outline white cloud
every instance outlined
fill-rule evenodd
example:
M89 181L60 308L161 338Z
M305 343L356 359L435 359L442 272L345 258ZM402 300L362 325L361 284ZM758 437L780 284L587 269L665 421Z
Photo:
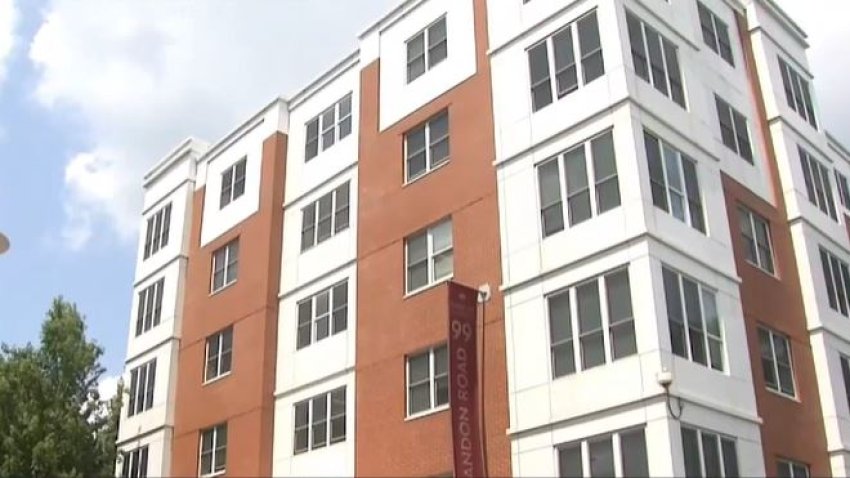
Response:
M66 222L61 233L65 244L78 249L109 228L121 238L134 240L141 206L141 179L145 171L184 137L194 135L213 141L276 96L287 94L311 80L356 46L356 34L397 0L366 0L256 1L174 2L161 0L117 2L110 0L49 0L42 22L30 46L29 55L39 74L35 97L46 108L70 112L82 122L89 146L70 153L65 170Z
M98 390L101 400L108 401L116 395L118 382L121 378L120 374L112 376L108 375L107 376L103 376L98 384Z
M0 86L7 77L7 63L10 57L16 42L15 31L18 19L18 12L14 0L0 0Z

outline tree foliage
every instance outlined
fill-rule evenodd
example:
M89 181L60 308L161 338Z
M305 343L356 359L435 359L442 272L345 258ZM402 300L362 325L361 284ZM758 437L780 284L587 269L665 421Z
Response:
M0 476L35 477L51 476L72 478L114 475L115 445L121 401L120 387L114 399L107 401L101 400L97 387L104 370L99 361L103 353L103 348L86 339L84 319L75 306L59 297L54 300L43 324L39 346L12 347L4 344L0 350Z

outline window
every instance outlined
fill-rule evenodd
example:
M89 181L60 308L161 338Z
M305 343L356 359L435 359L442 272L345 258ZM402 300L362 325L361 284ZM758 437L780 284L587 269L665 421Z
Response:
M343 441L346 437L346 389L343 387L294 404L295 421L294 426L294 453L299 454Z
M346 182L334 190L329 192L313 203L305 207L302 211L302 224L301 251L303 252L321 243L347 228L349 224L350 183Z
M663 267L663 278L672 350L674 354L717 370L723 371L723 342L720 323L717 311L715 293L695 281L665 267Z
M347 329L348 293L348 285L346 280L299 302L297 306L298 311L297 338L296 348L301 349L311 344Z
M644 428L618 432L559 446L557 447L558 469L558 477L579 478L584 476L597 477L642 477L649 476L647 451ZM618 436L619 440L613 440L613 436ZM615 466L615 461L619 462L619 466ZM615 472L620 469L620 473Z
M135 335L138 336L156 326L160 324L161 316L162 302L164 283L164 278L162 278L138 293L138 308Z
M668 97L685 109L685 99L681 73L677 55L677 47L662 35L639 19L630 12L626 12L627 24L633 62L636 75L655 87L659 92Z
M844 384L845 393L847 401L848 406L850 406L850 358L840 354L840 359L842 375Z
M806 121L811 124L814 128L818 127L815 116L809 82L806 80L786 62L780 58L779 61L780 69L788 106L795 111Z
M407 415L412 416L447 405L449 400L448 351L446 344L417 355L407 357Z
M845 316L850 316L850 270L847 263L821 247L820 252L821 263L828 296L829 307Z
M233 283L237 280L238 272L239 240L237 238L213 252L213 269L212 292L216 292Z
M547 298L548 305L553 379L574 373L579 369L584 370L636 353L635 327L631 301L629 275L627 269L623 269L595 278Z
M306 125L305 161L308 161L318 155L320 151L326 150L350 134L352 130L352 94L348 92L346 96L311 120Z
M722 141L730 149L749 162L753 163L753 154L747 124L746 118L740 113L719 97L715 96Z
M244 194L245 186L245 179L247 158L243 158L225 170L221 176L220 210Z
M227 425L226 423L201 431L200 474L201 477L223 474L226 469L227 435Z
M406 181L411 181L429 172L448 161L450 152L449 131L449 117L448 110L444 110L421 125L404 134L405 152L405 161Z
M148 460L148 445L126 452L121 453L123 454L121 478L147 478Z
M604 71L604 63L596 13L593 11L528 49L528 56L531 90L532 110L537 111L552 103L554 98L560 99L603 75Z
M706 232L699 184L695 161L645 130L644 135L650 178L652 199L654 205L701 232Z
M682 426L681 430L685 468L685 476L689 478L714 477L739 477L736 443L733 439L710 432Z
M827 168L804 149L798 145L798 151L800 156L807 193L809 201L834 220L837 220L837 216L830 179Z
M408 294L430 285L451 277L453 273L453 250L452 223L449 219L430 227L426 230L409 237L405 239L406 289Z
M697 2L698 11L701 29L704 42L716 53L720 55L730 65L734 66L733 56L729 34L729 30L727 24L720 19L704 5L700 2Z
M168 203L147 219L146 236L144 250L143 260L148 258L168 244L171 214L171 203Z
M206 357L204 378L207 382L230 373L232 364L233 342L233 329L232 326L212 335L206 339L205 353Z
M600 214L620 205L620 195L612 132L609 131L540 164L537 168L541 210L541 218L543 237L547 237L564 229L565 222L572 226L591 218L595 214ZM567 219L564 218L563 196L567 197ZM563 178L560 173L562 167L564 171Z
M774 268L769 225L768 220L741 206L738 208L741 232L744 240L745 250L745 257L748 262L771 274L774 274Z
M772 390L791 397L795 397L795 390L792 366L790 344L787 337L775 331L759 326L758 332L761 354L761 361L765 381L768 389Z
M809 478L810 475L808 466L804 464L788 460L780 459L777 463L777 471L779 477L796 478Z
M132 368L128 408L128 418L151 408L153 404L155 382L156 370L156 358L138 367Z
M847 177L836 170L835 172L836 182L838 187L839 197L841 203L845 209L850 209L850 185L848 185L848 181Z
M407 83L410 83L446 59L448 54L447 43L447 32L446 17L444 16L407 41Z

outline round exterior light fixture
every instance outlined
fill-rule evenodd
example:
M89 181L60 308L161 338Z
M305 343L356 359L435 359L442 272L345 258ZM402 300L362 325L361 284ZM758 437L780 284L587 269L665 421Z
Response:
M0 233L0 254L2 254L6 252L9 248L10 246L9 238L2 233Z

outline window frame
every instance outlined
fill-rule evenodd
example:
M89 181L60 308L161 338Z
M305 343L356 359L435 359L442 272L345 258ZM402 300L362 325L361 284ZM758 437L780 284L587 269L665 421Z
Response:
M227 448L229 439L228 434L228 427L226 421L202 430L199 432L199 447L198 464L199 476L203 478L222 475L226 473L227 463ZM209 472L205 473L203 469L203 456L209 452L211 469ZM207 453L204 449L204 435L211 432L211 448ZM224 464L221 469L217 470L216 460L221 452L224 454ZM219 444L221 435L224 435L224 445Z
M835 178L838 191L838 196L841 204L845 210L850 210L850 183L847 177L842 173L837 170L839 169L834 169Z
M164 290L164 276L149 285L145 288L138 292L137 313L135 329L135 337L138 337L156 327L161 323L162 305Z
M143 262L167 246L169 238L172 206L172 202L169 202L161 207L153 214L147 217L145 242L143 248Z
M652 88L688 111L687 89L684 74L681 63L678 58L679 47L659 31L647 23L637 15L626 9L627 29L633 69L637 77L648 83ZM658 54L661 61L660 65L652 65L652 52L647 31L658 37ZM655 77L657 72L653 71L653 66L661 67L660 73L664 79L663 90L659 85L660 80ZM632 42L637 38L632 38L636 34L640 34L640 52ZM681 95L681 102L676 97L673 86ZM671 69L671 64L675 64L675 69L678 75L674 75ZM633 31L633 26L640 26L640 32ZM642 68L638 68L638 58L643 60L640 64Z
M804 78L789 62L778 55L779 67L786 99L786 103L790 109L794 111L806 122L819 131L818 121L815 112L814 98L811 89L810 81Z
M622 198L619 180L620 173L617 159L615 139L612 128L594 135L558 154L542 161L535 165L538 197L538 219L541 223L539 228L542 239L544 239L570 228L576 227L585 222L622 206ZM567 162L569 155L579 149L583 149L584 162L585 186L578 191L570 192L568 188L569 182L567 178ZM597 178L597 156L595 152L595 146L598 141L603 141L606 137L610 139L614 173L602 178ZM557 199L550 204L544 204L543 177L543 169L552 165L556 165L555 169L559 191L552 191L553 195L557 192ZM571 215L570 200L586 192L588 197L590 216L574 223ZM612 181L614 181L617 200L604 210L600 198L601 186ZM550 231L547 227L546 212L553 207L560 211L559 220Z
M231 325L207 337L205 341L205 360L203 380L204 385L217 381L226 377L232 373L233 361L233 348L234 350L233 337L234 327ZM215 370L211 376L210 372L210 362L215 361ZM225 349L225 337L229 337L230 347ZM226 371L224 368L224 356L228 356ZM214 340L216 345L216 350L212 350L211 344Z
M786 476L792 478L807 478L811 477L809 465L797 461L784 458L779 458L776 463L778 476ZM786 467L786 474L784 474L780 471L782 467ZM797 473L802 470L802 473Z
M713 51L731 66L735 67L734 57L729 26L722 20L710 9L700 1L697 1L698 11L698 15L704 43ZM710 21L711 25L703 24L706 19ZM706 37L707 33L711 35L711 41ZM721 38L721 37L725 37L725 46ZM729 51L723 49L724 45ZM728 57L723 54L728 52ZM710 27L710 32L706 29ZM721 36L721 32L726 34Z
M725 374L728 368L727 345L725 338L725 327L717 303L718 291L666 264L662 264L662 286L665 297L665 305L671 350L672 354L710 369ZM685 288L685 280L696 285L699 313L699 331L693 326L688 305ZM675 320L671 314L669 292L665 274L671 274L675 277L677 297L682 321ZM677 352L674 340L673 322L682 327L684 355ZM701 334L701 347L704 363L697 358L691 334ZM709 332L706 317L712 308L717 322L718 333ZM719 343L719 358L712 350L712 339L715 344ZM712 299L713 304L710 308L706 306L706 295ZM720 361L719 366L714 363L715 357Z
M331 239L338 234L350 227L351 195L351 181L348 180L329 191L302 208L301 246L300 253L304 253ZM324 221L329 221L329 228L327 237L320 237L320 227ZM323 201L330 201L329 212L327 216L322 215L321 205ZM310 235L309 245L305 240L308 230ZM346 201L342 204L343 191ZM313 218L308 221L308 215Z
M821 267L825 283L829 308L845 317L850 317L850 265L845 261L824 247L819 245L819 254L821 262Z
M406 61L406 69L405 78L408 85L448 59L449 52L448 45L448 39L449 35L447 18L447 14L444 14L416 33L405 41ZM435 29L441 23L443 24L445 32L445 38L435 45L431 45L431 35L433 35L432 29ZM418 41L421 36L423 48L422 54L412 58L410 56L410 44L415 41ZM411 65L421 58L424 63L423 71L411 77ZM442 43L445 43L445 56L437 59L432 62L432 50L436 50Z
M122 457L122 465L121 478L147 478L148 471L149 446L147 444L128 451L121 451L120 454Z
M693 158L683 152L648 129L644 129L644 152L646 156L650 182L650 191L654 207L660 209L677 220L705 235L709 236L706 208L700 178L699 163ZM651 140L657 141L659 164L662 182L653 177L653 169L652 158L649 151ZM672 152L676 164L672 167L676 170L681 190L677 190L670 182L670 169L667 151ZM674 194L681 196L683 209L683 218L677 217L672 206L671 198ZM686 164L692 168L694 181L697 191L693 192L688 185L686 170ZM663 192L663 198L656 197L657 192ZM656 202L662 199L664 202L663 207ZM653 187L660 187L663 191L657 191ZM695 224L695 217L699 220L699 224ZM699 208L697 212L693 212L695 207Z
M612 470L616 471L611 476L621 477L630 476L649 476L649 455L646 436L645 423L641 425L571 441L557 444L554 447L557 476L571 476L568 471L562 469L562 453L568 450L578 451L578 454L581 458L581 471L584 476L593 476L593 465L594 459L592 452L591 445L608 441L611 447ZM624 436L637 434L639 432L643 442L643 470L625 470L625 461L623 440ZM615 473L618 469L620 474Z
M689 478L696 475L688 474L688 447L685 446L685 431L695 432L697 440L696 442L698 454L696 458L700 466L700 472L697 476L716 476L719 478L723 476L731 476L735 477L740 476L740 461L737 446L737 439L730 436L683 423L680 426L680 432L682 445L683 457L685 464L685 476ZM706 448L705 444L706 436L710 439L715 442L718 461L717 465L719 474L708 474L705 453L706 455ZM730 451L725 445L731 444L734 460L735 470L727 470L727 465L726 461L731 457L725 455Z
M726 147L751 164L754 164L754 153L748 120L745 116L723 99L719 95L715 94L715 103L721 135L721 141ZM731 128L731 138L727 138L725 133L727 128ZM728 125L724 124L724 118L728 123ZM744 130L742 133L740 129Z
M758 325L758 335L760 350L760 359L766 388L770 391L785 397L793 399L797 398L796 392L797 388L796 379L793 362L794 353L793 352L790 338L786 335L776 330L763 325ZM791 381L790 385L791 389L790 391L785 390L783 386L780 371L780 367L784 365L787 366ZM786 348L788 364L781 364L777 354L777 350L778 346L777 341ZM766 337L770 346L769 356L765 355L766 351L762 342ZM771 368L773 385L766 375L768 366Z
M130 374L130 383L127 418L129 418L142 413L152 408L156 383L156 377L157 359L154 358L136 367L132 368Z
M317 449L326 448L338 443L346 442L348 435L348 426L347 421L348 409L348 394L346 386L340 386L327 392L321 393L293 403L292 407L293 427L293 455L308 453ZM314 410L320 400L325 402L324 418L314 422L315 417ZM334 394L342 394L343 402L342 413L334 413L333 407L334 403ZM307 420L305 425L298 425L298 410L299 406L307 406ZM341 419L343 424L343 433L341 437L333 437L333 421ZM315 441L314 431L318 425L324 426L324 441L320 444ZM298 431L306 431L307 448L298 448Z
M219 207L220 210L224 208L244 195L245 189L247 170L246 172L247 162L247 155L243 157L224 170L221 174L221 185Z
M238 281L239 261L240 246L239 237L236 237L212 252L211 287L211 295L219 292L227 288ZM222 284L216 287L216 276L218 273L219 253L222 253L223 265L221 269L222 279ZM228 278L231 270L234 270L232 279L228 282ZM234 260L232 256L236 256Z
M778 276L775 264L770 223L767 219L743 205L744 204L738 204L739 228L745 242L744 257L747 262L766 273L773 276ZM766 244L760 244L759 237L757 226L762 225L764 226ZM748 257L751 250L754 254L754 258ZM762 251L766 251L766 258L762 258ZM744 230L745 225L749 226L748 230Z
M305 135L305 162L308 162L340 142L351 134L353 130L353 91L348 93L305 123L304 127ZM326 143L326 133L332 133L333 139ZM328 125L327 114L333 114L333 119ZM342 107L347 104L347 114ZM315 135L311 134L311 129L315 129ZM315 152L313 152L312 146L315 146Z
M426 228L404 237L404 274L405 296L410 296L451 279L454 275L454 241L453 218L449 216L430 225ZM425 258L413 264L410 263L410 243L424 235L426 239L426 253ZM424 284L415 288L411 288L410 279L410 271L412 267L420 264L425 261L427 279ZM448 223L449 237L449 245L441 250L434 250L434 241L435 231ZM441 277L436 277L436 259L441 256L449 256L451 261L451 272Z
M404 164L404 184L406 185L414 182L424 177L450 162L451 158L451 122L448 108L445 108L418 125L405 132L403 136ZM424 149L418 150L412 156L409 144L411 136L420 132L420 130L424 133ZM410 165L412 159L419 154L424 154L425 168L417 174L412 176ZM446 133L435 140L431 137L432 124L444 118L446 122ZM446 156L435 161L433 150L444 141L446 145Z
M348 277L301 300L296 303L296 351L302 350L321 341L348 330L349 304L349 294ZM326 313L317 316L320 297L327 293L328 308ZM309 303L310 313L309 322L302 322L301 312L302 305ZM327 321L328 334L319 339L319 323L322 318ZM302 331L303 327L309 327L309 339L306 343L302 343ZM338 328L337 316L342 316L343 328ZM343 302L337 306L337 299L338 295L343 297Z
M596 7L554 31L550 34L526 48L526 60L528 68L531 113L536 113L559 100L566 97L605 75L605 67L604 54ZM595 24L595 30L598 46L587 52L583 51L579 29L580 23L592 20ZM569 44L572 63L559 68L557 58L555 39L569 30ZM546 49L546 68L547 72L545 77L535 81L532 69L532 52L542 46ZM588 79L586 62L599 54L601 70L598 75ZM569 88L562 90L559 85L559 76L575 68L575 84ZM537 105L535 101L535 90L544 84L548 84L548 103Z
M411 354L405 355L405 405L405 416L407 420L411 419L445 410L449 408L449 398L448 394L449 380L449 366L448 343L443 343L429 348L426 350ZM427 378L415 383L411 383L411 374L410 369L412 361L424 355L428 356L429 369ZM429 389L429 406L421 410L412 411L412 394L411 390L415 387L424 385L427 382ZM445 403L438 403L439 399L437 389L437 380L445 380L445 384L447 392ZM445 353L445 358L446 368L445 372L438 374L436 369L437 363L437 355L441 353Z
M829 168L803 147L798 144L798 154L800 158L806 192L809 202L834 221L838 221L837 209L835 203L831 180L830 179Z

